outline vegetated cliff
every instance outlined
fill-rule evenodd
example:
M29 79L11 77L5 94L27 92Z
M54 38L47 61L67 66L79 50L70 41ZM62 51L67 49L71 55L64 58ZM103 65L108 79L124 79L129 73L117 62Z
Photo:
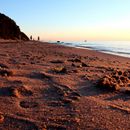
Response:
M26 33L25 35L22 31L21 33L19 26L15 23L16 22L7 16L1 13L0 14L0 39L6 39L19 40L17 39L25 40L29 40L29 39L26 35Z

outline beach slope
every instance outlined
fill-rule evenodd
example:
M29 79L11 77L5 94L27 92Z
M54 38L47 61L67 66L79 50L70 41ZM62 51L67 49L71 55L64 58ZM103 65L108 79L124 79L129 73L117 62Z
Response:
M82 130L93 130L98 129L102 130L106 129L110 130L121 129L130 129L130 104L129 81L129 72L130 62L129 58L125 58L117 56L102 53L95 51L62 46L54 44L32 41L25 42L11 41L1 41L0 44L0 129L3 130L7 129L12 130Z

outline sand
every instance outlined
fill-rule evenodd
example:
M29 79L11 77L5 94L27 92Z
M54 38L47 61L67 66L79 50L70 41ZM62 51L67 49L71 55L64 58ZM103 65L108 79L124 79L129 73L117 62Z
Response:
M104 76L112 73L119 70L123 72L129 70L130 64L130 59L112 55L90 50L62 46L54 44L38 42L34 41L25 42L15 41L1 41L0 44L0 130L69 130L115 130L130 129L130 105L129 82L126 87L128 91L124 91L120 90L111 91L107 88L102 89L102 86L98 87L98 83Z

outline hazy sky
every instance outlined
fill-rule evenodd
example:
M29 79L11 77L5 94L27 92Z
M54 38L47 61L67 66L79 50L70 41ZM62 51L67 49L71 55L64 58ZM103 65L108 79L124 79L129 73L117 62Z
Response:
M15 20L17 24L21 27L21 30L25 32L28 36L32 35L35 37L39 36L44 40L53 40L82 41L86 39L89 40L130 40L130 0L10 0L12 1L6 0L0 0L0 12L5 14Z

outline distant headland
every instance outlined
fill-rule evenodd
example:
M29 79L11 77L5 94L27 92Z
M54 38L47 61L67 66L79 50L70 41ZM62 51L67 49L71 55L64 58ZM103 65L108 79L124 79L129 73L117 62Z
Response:
M16 22L7 16L1 13L0 14L0 39L4 39L19 40L29 40L28 36L23 32L21 32L20 28L16 23Z

